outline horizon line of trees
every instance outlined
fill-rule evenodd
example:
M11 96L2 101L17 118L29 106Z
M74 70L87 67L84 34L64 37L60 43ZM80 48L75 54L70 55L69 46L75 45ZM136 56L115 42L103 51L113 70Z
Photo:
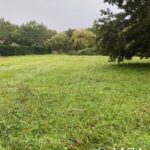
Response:
M134 56L138 56L141 58L150 58L150 0L105 0L103 1L111 5L115 5L122 11L115 14L109 9L105 10L101 10L101 15L99 19L95 21L93 27L88 29L69 29L66 31L60 33L54 30L48 29L44 24L33 21L28 22L19 26L18 25L14 25L2 18L0 20L0 45L15 46L43 47L50 49L59 53L73 53L74 54L82 50L82 54L88 52L89 54L97 49L98 53L104 55L109 56L109 61L116 61L120 62L126 59L129 60Z
M31 21L21 25L15 25L7 21L3 18L1 18L0 21L0 45L13 46L20 46L39 47L45 47L50 49L59 53L68 53L71 51L77 51L81 50L95 47L95 42L96 36L92 29L69 29L66 31L62 32L58 32L54 30L49 29L42 23L38 23L35 21Z

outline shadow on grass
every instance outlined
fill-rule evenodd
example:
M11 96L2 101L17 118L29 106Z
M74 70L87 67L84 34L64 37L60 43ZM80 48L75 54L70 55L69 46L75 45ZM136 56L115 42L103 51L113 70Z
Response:
M144 71L150 71L150 63L135 63L137 62L133 63L134 62L130 63L126 63L114 64L107 65L113 69L119 69L120 71L120 69L124 70L125 69L129 70Z

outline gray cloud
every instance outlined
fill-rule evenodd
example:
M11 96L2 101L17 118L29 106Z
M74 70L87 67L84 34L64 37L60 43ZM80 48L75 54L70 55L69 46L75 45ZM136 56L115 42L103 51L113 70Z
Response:
M50 28L55 29L60 31L65 30L69 28L77 28L88 27L92 26L94 19L98 18L99 10L107 7L108 6L104 5L103 0L0 0L0 17L4 17L5 19L10 21L15 24L21 24L26 22L30 20L35 20L39 22L42 22ZM114 8L112 8L116 11L118 9Z

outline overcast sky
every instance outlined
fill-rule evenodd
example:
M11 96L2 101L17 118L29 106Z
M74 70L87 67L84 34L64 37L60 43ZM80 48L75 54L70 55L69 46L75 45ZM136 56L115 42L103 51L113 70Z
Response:
M98 18L99 10L107 7L106 3L104 6L103 0L0 0L0 17L4 17L5 19L10 21L15 24L21 24L31 20L35 20L39 22L43 22L44 24L48 26L48 28L53 29L60 31L66 30L69 28L81 28L88 27L92 26L94 19ZM116 11L115 7L114 9L113 7L114 11Z

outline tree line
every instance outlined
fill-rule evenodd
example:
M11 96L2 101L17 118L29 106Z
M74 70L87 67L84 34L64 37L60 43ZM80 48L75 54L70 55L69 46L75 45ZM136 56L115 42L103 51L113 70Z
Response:
M97 54L97 52L102 55L109 56L109 61L116 61L120 62L126 59L130 60L134 56L138 56L141 58L150 58L150 0L104 0L104 2L111 5L115 5L121 10L120 13L114 13L109 9L105 10L101 10L101 14L99 19L95 21L93 27L88 29L78 29L80 30L73 29L69 29L61 33L54 30L48 29L44 24L40 24L35 21L31 21L21 25L20 26L11 24L9 21L5 21L2 17L0 20L0 45L15 46L43 47L58 53L79 54ZM35 49L31 50L35 52ZM24 47L25 51L27 49Z
M15 25L7 21L3 18L1 18L0 21L0 45L13 46L19 46L38 47L45 47L50 49L53 51L60 53L68 53L74 51L78 51L80 50L93 48L95 45L96 36L92 30L93 29L77 29L79 30L73 29L69 29L66 31L62 32L58 32L54 30L48 29L45 25L41 23L37 23L36 21L31 21L21 25Z

